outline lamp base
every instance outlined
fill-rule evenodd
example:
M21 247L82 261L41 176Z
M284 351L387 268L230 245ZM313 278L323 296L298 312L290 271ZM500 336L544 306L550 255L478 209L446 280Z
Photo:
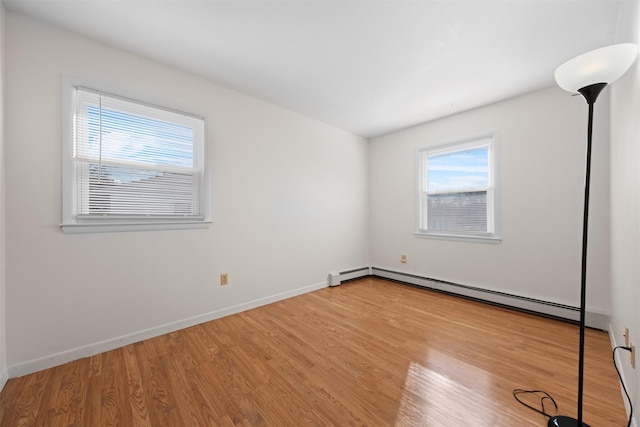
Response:
M588 427L590 426L582 421L581 426L578 426L578 421L573 418L565 416L555 416L550 418L548 423L548 427Z

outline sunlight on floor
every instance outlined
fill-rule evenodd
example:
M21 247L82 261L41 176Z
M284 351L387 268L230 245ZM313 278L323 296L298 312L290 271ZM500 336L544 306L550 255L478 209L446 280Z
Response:
M476 395L489 387L490 374L478 368L441 353L431 352L427 363L428 367L413 362L409 365L404 386L405 391L400 404L395 426L467 425L472 425L477 427L488 426L495 426L497 416L486 407L477 402ZM464 383L473 384L473 389L468 388Z

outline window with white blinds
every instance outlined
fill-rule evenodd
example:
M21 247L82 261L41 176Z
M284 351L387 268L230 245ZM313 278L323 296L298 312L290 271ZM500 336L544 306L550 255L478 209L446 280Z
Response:
M205 217L203 195L204 173L204 122L202 118L99 92L81 87L74 88L71 162L72 166L71 193L71 221L81 224L112 223L203 221Z
M497 237L496 193L496 153L494 135L488 135L457 143L426 148L419 151L419 217L418 234L455 237L488 238Z

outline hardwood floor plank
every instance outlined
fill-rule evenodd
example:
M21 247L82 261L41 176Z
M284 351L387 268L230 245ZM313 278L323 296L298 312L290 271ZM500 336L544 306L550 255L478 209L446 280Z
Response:
M9 381L0 395L0 426L28 426L36 424L38 412L42 407L47 406L42 404L42 399L52 371L49 369L23 377L24 381Z
M151 422L149 417L141 375L137 357L133 346L130 345L123 348L123 355L126 368L126 372L128 387L128 401L132 411L132 419L133 425L140 426L146 426L151 427Z
M199 403L196 400L196 396L191 389L185 379L184 367L179 359L168 355L164 355L160 357L160 363L166 375L166 379L171 386L174 395L176 400L176 410L182 423L186 425L202 426L207 425L206 417L201 412Z
M558 401L558 413L573 416L576 408L578 326L375 278L367 278L332 288L327 288L141 342L44 371L10 380L0 395L0 426L50 426L59 425L110 426L329 426L545 426L547 418L517 403L511 392L517 388L546 390ZM603 331L587 330L586 339L584 418L590 425L625 425L626 417L619 384L612 364L609 336ZM525 395L524 400L539 407L539 398Z
M102 408L101 415L101 426L116 426L133 425L133 415L132 408L129 402L129 392L127 372L123 355L125 350L121 348L107 352L103 356L103 371L100 376L101 380L101 404Z
M43 386L43 393L41 399L41 404L37 412L37 416L34 425L57 425L52 421L56 419L56 415L59 409L55 405L54 403L57 396L65 366L64 365L54 368L50 368L51 374L47 381Z
M147 410L152 426L174 426L185 425L181 419L178 413L176 400L173 394L172 387L160 362L160 357L168 353L166 349L156 353L158 340L152 341L148 340L139 343L133 344L137 359L140 371L144 400L147 405Z
M67 367L62 378L61 385L55 405L63 410L64 415L61 419L61 425L68 426L79 426L83 425L86 397L86 379L88 375L89 366L87 358L74 363L63 365Z
M235 383L231 365L224 355L213 363L203 365L199 370L199 374L203 376L204 381L211 385L214 397L220 406L220 410L230 421L234 425L244 420L245 416L242 411L239 403L242 399L243 392L240 385Z
M87 382L85 399L84 426L96 426L101 425L101 409L102 405L101 386L101 376L92 374L92 368L90 368L88 377L86 381Z

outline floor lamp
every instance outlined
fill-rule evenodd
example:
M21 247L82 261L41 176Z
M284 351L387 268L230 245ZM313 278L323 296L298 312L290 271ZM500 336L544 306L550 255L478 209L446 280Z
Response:
M605 87L619 78L629 69L635 60L637 53L637 45L629 43L624 43L598 49L588 52L570 60L558 67L555 73L555 80L562 89L575 94L581 94L585 99L588 105L588 121L585 186L583 220L581 286L578 385L578 397L577 418L565 416L554 416L549 419L548 427L589 427L582 420L584 363L584 350L587 256L587 245L591 159L593 116L593 107L598 96Z

